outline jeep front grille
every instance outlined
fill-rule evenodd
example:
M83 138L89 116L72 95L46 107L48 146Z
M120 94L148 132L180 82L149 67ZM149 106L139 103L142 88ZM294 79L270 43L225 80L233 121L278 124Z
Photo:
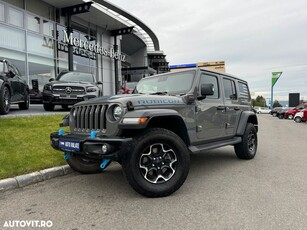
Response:
M107 105L86 105L82 106L76 106L72 112L75 116L73 120L74 122L74 131L81 132L88 132L92 131L105 132L106 130L106 117Z

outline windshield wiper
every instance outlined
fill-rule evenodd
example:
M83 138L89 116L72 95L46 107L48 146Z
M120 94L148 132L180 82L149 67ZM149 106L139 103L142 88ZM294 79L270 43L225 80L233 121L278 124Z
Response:
M165 95L169 93L165 91L164 92L160 92L150 93L150 95Z

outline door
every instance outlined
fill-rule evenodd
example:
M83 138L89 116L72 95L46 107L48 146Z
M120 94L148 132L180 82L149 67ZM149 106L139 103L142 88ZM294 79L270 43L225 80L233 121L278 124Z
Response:
M205 99L200 100L196 100L196 124L197 138L201 141L206 141L214 139L219 139L223 138L225 126L225 109L224 102L222 98L220 90L221 88L221 84L219 76L210 73L201 73L199 84L199 96L200 94L200 88L201 84L209 84L207 83L213 84L214 88L214 94L206 97Z
M234 136L237 128L240 116L241 111L242 113L242 109L239 103L237 89L235 82L233 79L223 76L223 81L224 99L226 120L225 127L225 136L229 137L230 136Z
M9 64L8 68L10 73L10 70L15 76L10 78L12 88L13 92L12 99L13 102L20 101L22 100L23 96L23 91L22 93L23 87L23 81L21 77L14 67L13 66Z

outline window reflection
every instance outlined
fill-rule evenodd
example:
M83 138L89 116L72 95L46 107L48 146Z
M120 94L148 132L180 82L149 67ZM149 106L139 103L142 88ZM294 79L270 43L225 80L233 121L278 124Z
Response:
M55 78L55 63L54 59L44 58L40 56L33 55L29 55L29 60L28 64L29 68L29 78L31 83L33 79L34 80L37 80L39 85L39 90L42 91L43 89L44 84L48 83L50 78Z
M4 5L2 4L0 4L0 21L4 21Z
M49 36L53 36L54 27L53 23L52 23L48 21L43 19L43 34Z
M9 24L11 24L19 27L23 27L23 12L14 8L9 7L8 12L8 20Z
M27 18L27 28L30 30L37 32L39 32L40 24L40 18L36 16L30 15L28 13Z

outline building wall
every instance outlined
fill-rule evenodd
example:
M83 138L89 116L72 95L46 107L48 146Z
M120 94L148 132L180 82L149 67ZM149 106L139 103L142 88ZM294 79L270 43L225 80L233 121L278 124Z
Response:
M39 88L42 92L44 84L48 83L50 78L54 78L63 70L68 70L68 59L67 48L63 42L63 30L65 30L65 17L56 16L56 9L52 6L40 0L0 0L0 58L10 60L19 70L28 83L30 88L32 88L32 84L31 80L37 79L39 83ZM78 55L74 55L74 70L94 73L96 79L103 82L104 95L115 94L115 74L114 59L100 55L95 54L90 58ZM106 29L97 26L73 17L73 24L78 25L77 29L74 28L74 32L73 36L82 39L93 39L90 42L96 43L107 49L113 48L114 43L114 39ZM130 60L136 63L144 62L146 50L144 49L136 53ZM118 60L118 73L121 77L121 62ZM117 43L120 51L121 36L118 36ZM62 42L62 51L59 47Z
M195 67L199 67L204 68L215 71L224 72L225 72L225 62L223 61L216 61L212 62L202 62L190 64L170 65L170 71L172 72L176 72L184 70Z

